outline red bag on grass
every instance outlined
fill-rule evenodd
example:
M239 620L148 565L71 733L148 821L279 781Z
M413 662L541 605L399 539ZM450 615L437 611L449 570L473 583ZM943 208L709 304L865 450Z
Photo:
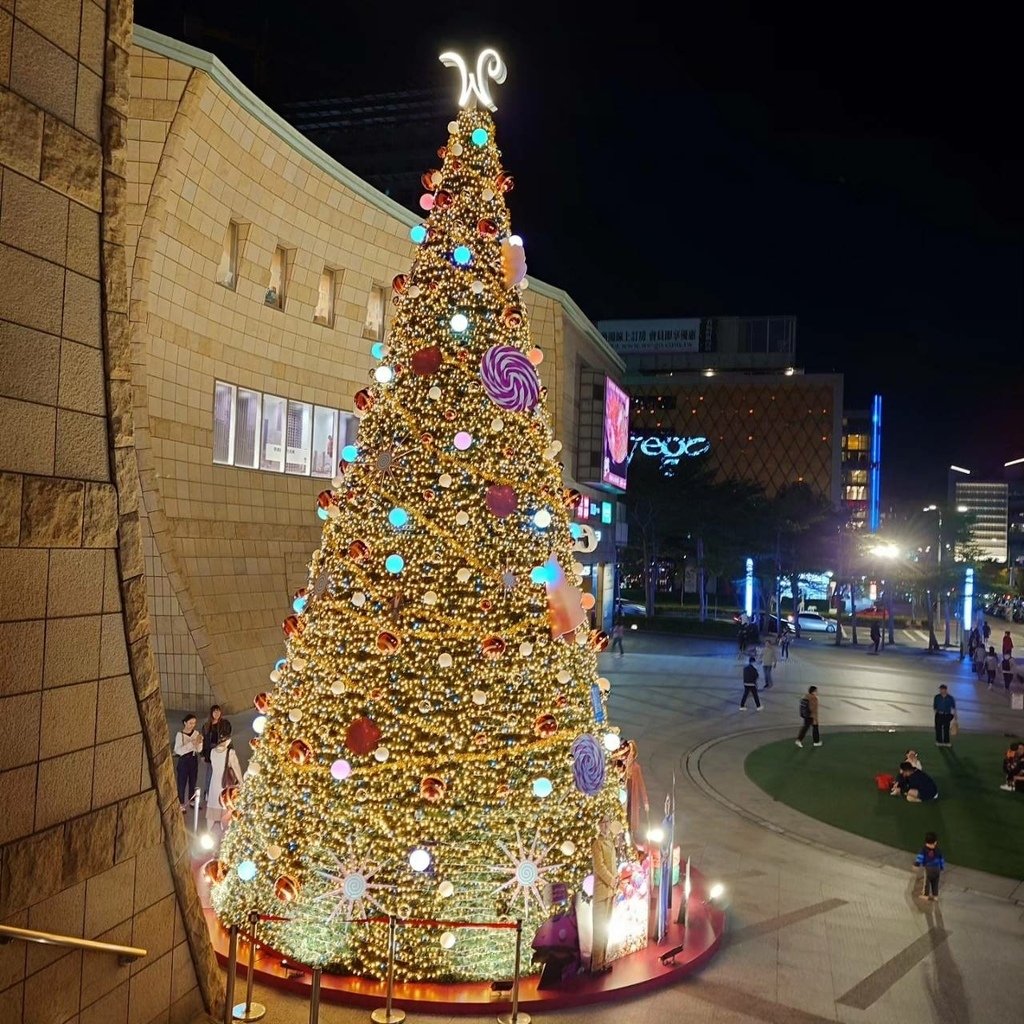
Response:
M890 774L880 773L875 776L875 780L878 790L882 792L888 792L895 781L895 777Z

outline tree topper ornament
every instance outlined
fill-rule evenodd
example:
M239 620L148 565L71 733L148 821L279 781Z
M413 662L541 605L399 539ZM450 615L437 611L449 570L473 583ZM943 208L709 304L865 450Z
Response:
M480 52L477 59L475 72L469 71L462 56L452 51L447 51L439 56L439 60L447 67L456 67L460 71L461 85L459 104L461 108L474 108L477 100L492 113L497 108L490 94L488 78L499 84L504 82L507 72L506 66L496 50L488 48Z

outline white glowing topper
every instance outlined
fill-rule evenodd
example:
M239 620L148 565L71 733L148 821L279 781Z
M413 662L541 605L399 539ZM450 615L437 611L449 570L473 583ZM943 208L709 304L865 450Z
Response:
M460 54L450 51L441 54L439 59L445 66L458 68L461 76L461 86L459 104L462 108L475 106L477 99L485 107L492 112L496 110L496 106L490 94L489 78L499 85L504 82L507 72L506 66L496 50L488 48L480 52L477 59L475 72L469 70Z

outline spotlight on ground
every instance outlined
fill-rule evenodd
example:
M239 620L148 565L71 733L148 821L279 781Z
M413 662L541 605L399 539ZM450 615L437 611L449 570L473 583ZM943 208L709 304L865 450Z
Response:
M710 901L716 901L725 895L725 886L721 883L714 883L710 888L708 892L708 897Z
M199 836L199 844L202 849L208 851L213 850L216 844L214 837L209 832L205 832Z
M647 837L648 841L654 844L661 844L664 839L664 833L662 829L656 827L648 830Z

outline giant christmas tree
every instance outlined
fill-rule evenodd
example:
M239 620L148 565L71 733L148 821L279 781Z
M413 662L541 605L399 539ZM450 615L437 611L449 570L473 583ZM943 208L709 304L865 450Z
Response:
M604 817L624 821L617 777L606 769L606 750L618 742L606 723L607 682L597 678L596 652L606 638L589 630L575 551L587 542L569 516L579 495L563 488L560 466L523 301L525 262L522 241L512 234L505 199L514 182L502 169L484 76L504 78L497 55L484 51L474 76L463 70L462 108L441 151L443 167L423 174L428 218L410 232L417 249L411 272L394 279L395 320L371 381L353 400L362 417L356 444L342 450L338 476L318 498L323 537L285 627L285 655L271 673L274 689L255 698L265 721L245 783L225 796L233 816L217 859L206 866L220 920L242 924L252 909L287 919L267 926L266 942L295 960L380 977L386 964L386 927L346 922L384 912L412 918L491 922L503 917L524 917L527 940L557 902L578 893L591 871L591 843ZM396 976L407 979L485 979L509 976L511 933L409 926L400 930Z

